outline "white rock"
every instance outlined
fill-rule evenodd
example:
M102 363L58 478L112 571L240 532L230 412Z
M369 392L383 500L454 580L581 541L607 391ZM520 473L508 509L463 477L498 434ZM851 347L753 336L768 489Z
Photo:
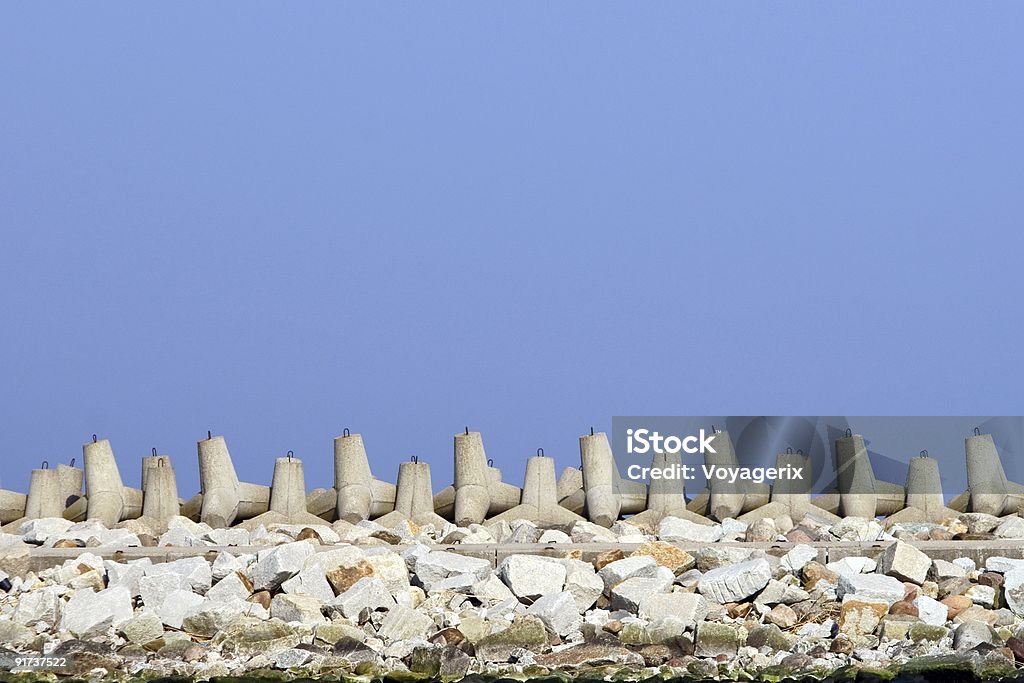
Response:
M515 599L514 595L508 587L496 576L492 574L488 574L487 578L482 581L476 581L471 587L470 593L485 604L505 601L509 599ZM463 575L474 579L476 578L472 575ZM440 581L437 585L441 585L444 583Z
M1015 539L1019 539L1024 538L1024 518L1014 515L1003 518L994 532L996 537L1000 538Z
M877 563L877 571L904 581L912 582L919 585L925 582L932 562L928 555L915 547L901 541L896 541L885 548L879 557Z
M786 570L794 573L799 571L810 562L816 560L818 556L818 550L811 546L804 544L798 544L786 553L781 559L780 565Z
M971 572L976 570L976 564L973 559L969 558L965 558L957 558L952 561L955 565L962 568L967 572Z
M293 648L289 648L272 654L271 659L275 668L282 670L287 670L306 666L310 661L316 657L315 653L308 650Z
M165 600L159 604L152 606L164 624L172 628L181 629L185 615L203 603L204 598L188 590L176 590L168 594Z
M652 578L657 575L658 565L653 557L646 555L636 555L611 562L600 569L598 573L602 580L606 589L610 589L629 578Z
M60 628L67 631L80 638L87 638L102 635L111 627L118 627L132 618L131 596L126 588L120 586L97 592L87 589L77 590L64 607Z
M249 598L252 592L250 589L251 585L243 575L236 571L232 573L220 580L209 589L206 594L206 598L222 601L226 601L236 599L245 600Z
M156 613L150 610L144 610L120 626L120 631L129 642L139 645L144 645L164 637L164 631L162 621Z
M415 573L417 577L424 586L429 588L431 584L453 575L466 574L472 574L479 580L483 580L491 571L491 563L484 559L460 555L444 551L431 551L417 558L415 565Z
M75 524L73 522L59 518L41 518L27 521L19 527L19 531L25 543L41 544L45 543L51 536L59 536L63 534Z
M870 558L865 557L849 556L837 561L828 563L826 568L840 575L853 575L873 572L877 567L876 562Z
M305 566L306 560L315 554L313 544L303 541L284 544L258 553L256 562L249 570L249 575L255 590L276 590L285 581L298 573Z
M539 543L564 543L571 542L571 537L564 532L554 529L548 529L542 533L538 540Z
M281 590L288 594L305 595L313 597L324 603L332 601L335 596L323 570L318 564L301 571L293 577L285 581L281 586Z
M402 557L389 551L372 554L367 554L366 559L373 568L375 577L384 582L390 592L394 595L407 591L410 586L408 570Z
M410 639L416 636L423 637L432 633L437 629L431 617L414 609L396 605L390 609L384 618L378 630L378 634L387 641L393 642Z
M203 594L212 586L212 572L210 564L202 557L191 557L169 562L154 564L146 568L146 577L154 577L166 575L176 575L184 578L194 592Z
M949 578L958 578L965 577L968 571L961 566L952 562L939 559L932 560L932 570L936 580L940 581Z
M710 543L720 540L723 534L721 525L703 525L684 519L669 516L662 519L659 523L657 529L657 537L663 541L690 541Z
M321 611L322 605L321 601L314 597L307 595L279 594L272 599L270 613L272 618L280 619L285 622L298 622L313 626L327 622Z
M248 546L250 543L250 533L245 529L238 526L233 528L221 528L212 530L203 535L203 539L217 546Z
M763 558L759 558L738 564L725 566L706 572L698 582L698 591L704 596L721 604L743 600L764 588L771 578L772 572L768 561Z
M571 540L575 543L606 542L618 542L618 537L609 529L588 521L576 521L570 532Z
M341 613L344 617L357 620L364 609L371 612L381 609L387 610L392 608L396 603L390 592L381 580L370 577L362 577L346 591L335 598L328 606Z
M663 576L651 578L634 577L619 583L610 590L612 608L626 610L634 614L638 611L640 601L645 597L654 594L668 593L672 585L672 578Z
M919 617L924 623L935 626L942 626L946 624L948 613L948 609L946 605L932 598L925 596L919 596L913 600L913 605L918 607Z
M905 594L905 589L902 582L893 577L879 574L861 574L857 575L840 576L837 588L837 597L841 600L850 595L865 601L884 601L890 604L902 600Z
M566 569L560 562L551 558L525 555L512 555L503 560L496 573L515 595L521 598L535 598L545 595L561 592L565 583Z
M994 587L978 584L971 586L963 595L971 599L974 604L990 609L994 606L996 595Z
M985 561L985 570L1000 573L1006 573L1012 570L1017 569L1024 568L1024 559L1016 559L999 556L990 556Z
M220 581L231 573L240 572L245 573L250 559L253 557L249 555L240 556L236 556L228 552L219 552L211 567L213 582Z
M694 593L673 592L665 594L651 594L642 597L639 603L639 616L652 622L668 618L674 618L682 620L688 628L692 628L696 623L705 619L709 609L707 601L701 595Z
M876 520L857 517L846 517L830 527L830 533L841 540L852 541L876 541L882 536L883 528Z
M526 610L527 614L536 616L542 620L547 628L560 636L565 636L579 631L582 624L582 618L579 613L573 596L567 591L545 595L539 598Z
M237 621L243 616L263 620L269 619L270 615L268 611L258 604L237 598L230 598L223 600L216 598L211 599L208 593L203 602L190 608L182 618L182 627L186 632L210 638Z
M28 627L41 623L51 626L56 625L61 615L62 602L60 596L65 589L58 586L46 586L21 594L13 616L13 621Z
M153 564L150 558L143 558L139 560L127 563L121 563L110 560L104 560L104 566L106 570L108 587L122 586L128 589L133 598L140 595L139 582Z
M166 602L171 594L177 592L192 592L190 580L179 574L169 573L155 576L145 575L139 579L139 591L144 605L153 609L157 609Z
M583 567L575 567L567 569L567 574L564 586L565 591L572 595L579 613L583 613L593 606L604 590L604 580L587 564Z

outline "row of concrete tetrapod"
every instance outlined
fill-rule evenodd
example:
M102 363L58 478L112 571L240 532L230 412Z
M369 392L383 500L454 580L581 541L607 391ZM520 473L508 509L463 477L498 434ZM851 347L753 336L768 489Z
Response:
M1024 501L1024 486L1007 480L992 435L976 433L965 440L969 490L946 506L942 493L937 460L925 455L911 459L905 487L875 478L863 437L849 433L835 442L837 490L812 497L808 487L783 478L773 485L715 479L689 502L681 479L657 479L648 484L621 478L605 433L595 432L580 437L581 468L567 467L556 480L555 461L541 452L528 459L523 488L502 481L501 473L487 458L480 433L467 430L454 437L454 483L434 495L428 463L415 460L400 464L397 485L373 477L362 436L347 431L334 440L335 486L306 492L302 461L289 454L276 460L271 487L239 481L224 437L210 435L197 443L202 493L181 501L169 456L155 452L142 461L142 489L124 486L109 440L95 438L83 447L84 471L73 464L32 470L28 494L0 490L0 522L11 528L22 519L62 516L72 520L95 519L111 527L121 521L141 517L163 520L181 514L220 528L242 523L249 527L276 522L313 524L337 520L353 522L371 518L388 527L406 520L419 524L454 522L459 525L526 519L552 525L569 525L583 518L607 527L623 517L651 530L667 515L703 524L732 517L748 523L759 518L789 516L796 521L809 513L828 523L845 516L886 517L886 523L945 520L967 510L1002 515L1017 511ZM705 455L707 465L733 467L739 463L729 433L722 431L712 435L713 452ZM789 452L777 456L777 467L811 467L807 455ZM681 463L678 454L657 453L651 468L670 468Z

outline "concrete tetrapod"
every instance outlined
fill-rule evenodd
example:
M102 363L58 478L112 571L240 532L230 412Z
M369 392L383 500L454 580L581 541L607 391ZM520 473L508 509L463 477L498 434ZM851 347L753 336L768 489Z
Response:
M737 518L743 513L767 505L770 501L770 488L768 484L742 480L731 482L724 479L712 478L708 483L707 489L699 494L687 507L691 511L708 516L720 521L727 518ZM710 439L711 448L704 453L705 466L715 468L733 468L739 465L737 457L728 431L716 431Z
M142 480L143 494L143 509L142 516L165 522L172 517L180 515L181 507L177 487L175 473L171 465L169 455L157 455L154 448L154 454L143 458Z
M270 489L266 486L239 482L224 437L208 435L208 439L197 442L202 496L200 520L214 528L230 527L237 521L245 520L265 512L269 509Z
M343 435L334 439L335 489L337 493L336 518L353 523L383 515L393 510L395 506L396 485L375 478L371 472L367 455L361 434L351 433L346 429Z
M909 462L906 486L905 508L888 516L885 520L885 527L889 528L898 523L905 522L931 522L940 524L959 516L960 512L946 506L941 486L938 461L923 452L920 456L914 458Z
M48 464L44 462L42 468L32 469L26 503L25 514L25 519L34 519L54 517L62 517L65 509L66 500L62 495L60 476L58 470L49 468Z
M105 439L97 440L94 435L93 441L83 446L87 504L86 518L100 521L110 529L120 521L138 518L142 511L142 490L124 486L109 440Z
M580 449L586 499L586 514L589 521L608 528L623 514L634 514L643 511L647 498L647 488L644 483L624 480L620 477L606 434L602 432L592 433L580 437Z
M838 477L839 501L838 514L843 517L852 516L872 519L879 515L890 515L901 509L905 502L905 492L904 487L894 483L879 480L875 477L863 437L848 431L847 435L836 440L836 469Z
M557 494L559 505L577 514L585 514L586 500L582 469L574 467L565 467L557 480Z
M306 498L303 462L289 453L287 457L276 458L270 492L269 510L244 522L240 527L252 530L261 525L268 526L272 524L301 524L315 526L325 524L323 519L309 513L306 508Z
M481 523L489 516L503 513L521 502L521 490L517 487L501 481L501 471L489 466L480 433L467 431L454 436L454 496L452 516L457 526L468 526L474 523ZM438 498L435 496L435 511L444 516L438 509ZM445 499L443 491L437 495Z
M431 524L439 531L445 528L448 524L447 520L438 515L434 511L431 477L429 464L415 460L399 464L395 505L394 510L374 520L377 523L388 528L393 528L405 520L421 526Z
M712 525L712 521L705 517L688 509L685 494L685 484L682 478L667 479L662 476L655 477L654 472L681 472L682 459L679 453L655 453L652 460L651 468L652 474L648 492L645 510L631 517L626 521L654 534L660 520L669 516L688 520L697 524Z
M1024 502L1024 486L1008 480L991 434L981 434L979 430L975 430L975 434L965 439L967 477L970 496L970 508L972 512L980 512L1000 516L1017 512Z
M528 458L522 492L522 503L487 520L487 525L503 521L511 522L517 519L525 519L539 524L570 525L578 521L584 521L583 517L559 505L557 494L557 485L555 477L555 462L553 458L539 455Z
M84 521L87 514L87 500L83 494L84 478L84 469L75 466L75 459L72 459L70 465L59 464L57 468L60 490L64 508L62 515L65 519L76 522Z
M771 498L768 504L757 508L740 516L738 520L748 524L760 519L769 518L776 519L785 515L798 524L807 514L818 520L831 524L841 521L840 517L815 505L810 492L814 479L811 458L801 453L786 452L777 455L776 466L781 472L799 471L801 479L777 478L771 488Z
M0 489L0 524L7 524L24 518L27 504L27 495L18 492Z

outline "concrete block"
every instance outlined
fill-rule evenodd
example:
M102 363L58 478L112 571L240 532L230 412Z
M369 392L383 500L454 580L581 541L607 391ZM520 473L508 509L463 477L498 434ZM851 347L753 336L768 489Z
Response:
M198 442L198 450L201 486L203 495L200 517L203 522L215 528L231 527L236 521L246 520L268 511L270 499L270 487L240 482L238 478L225 441L223 437L208 434L208 438Z
M602 432L592 433L580 437L580 449L585 492L587 518L592 522L608 528L623 514L637 514L645 508L647 497L647 486L641 482L622 480L618 470L606 434Z
M922 452L920 456L912 458L908 466L908 473L905 487L906 497L904 509L888 515L885 521L885 527L890 528L895 524L909 522L929 522L942 524L959 516L959 512L946 506L944 501L938 463L935 459Z
M411 521L419 526L431 524L439 531L447 525L447 521L434 511L434 497L432 491L432 482L429 464L415 460L399 464L399 468L394 506L394 510L374 520L377 523L389 528L393 528L403 521Z
M395 509L396 497L396 486L375 478L371 472L365 446L361 435L357 433L353 434L346 429L343 435L334 439L335 488L337 495L337 504L336 513L337 519L354 523L375 517L380 517Z
M697 524L710 525L714 523L702 515L687 509L684 481L680 479L652 478L648 486L648 492L645 510L629 518L629 523L653 533L661 520L668 516L688 520ZM679 471L682 461L680 453L655 453L652 459L651 469L664 472Z
M981 434L979 430L975 430L975 434L965 440L967 476L971 511L1000 516L1016 512L1024 502L1024 485L1008 481L991 434Z
M833 523L840 521L841 517L813 504L810 492L814 477L811 458L803 454L788 451L777 455L776 466L781 470L788 467L799 468L803 475L803 479L779 479L772 485L770 502L766 505L759 507L740 516L737 520L749 524L759 520L776 519L785 515L798 524L808 513L822 522Z
M143 458L142 482L143 492L143 507L142 516L166 522L167 520L180 514L180 506L175 473L171 465L169 455L157 455L155 448L152 455Z
M518 519L524 519L541 524L571 525L578 521L584 521L583 517L562 507L558 501L554 458L539 455L528 458L520 504L487 520L488 525L503 521L511 522Z
M521 503L522 494L519 488L501 481L501 472L489 466L480 433L467 430L463 433L457 433L454 438L454 484L455 490L453 514L453 521L459 526L482 523L488 516L498 515Z
M86 487L88 502L86 518L100 521L109 528L126 519L135 519L141 515L143 498L141 490L127 487L123 484L109 440L99 440L94 436L93 441L83 446Z
M901 510L905 503L905 492L903 486L879 480L875 477L863 437L848 431L847 435L836 440L836 467L840 500L839 514L844 517L859 517L872 519L879 515L888 515Z

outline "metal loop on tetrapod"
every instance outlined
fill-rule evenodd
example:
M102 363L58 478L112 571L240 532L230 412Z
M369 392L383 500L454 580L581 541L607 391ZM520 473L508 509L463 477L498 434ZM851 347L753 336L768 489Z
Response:
M919 454L919 457L928 457L928 451L926 450L921 450Z
M286 456L289 462L291 462L295 453L291 450L287 451Z
M351 432L349 428L348 429L347 427L343 429L343 436L347 437L351 436Z
M92 438L93 443L97 443L98 439L97 434L93 433Z
M493 467L494 460L492 459L494 458L491 458L487 460L487 463L488 467Z
M973 432L975 436L979 436L981 435L981 431L979 427L975 427L973 430Z
M419 462L418 457L418 456L413 455L415 456L411 456L410 461L415 464Z
M155 447L153 447L151 451L152 456L157 456L158 454L157 448Z
M49 469L49 464L47 460L43 460L41 464L41 468L45 470Z
M803 450L801 449L797 449L797 453L798 455L803 456L804 454Z
M76 458L73 457L70 462L69 466L72 467L74 467L76 462Z
M791 447L787 447L786 452L786 454L793 454L793 450Z
M212 431L210 430L208 430L207 435L207 440L213 439L212 438Z
M538 448L536 452L536 455L539 456L544 456L544 449L542 448Z
M852 429L848 428L847 428L845 432L845 436L848 437L852 437L853 433L852 434Z

